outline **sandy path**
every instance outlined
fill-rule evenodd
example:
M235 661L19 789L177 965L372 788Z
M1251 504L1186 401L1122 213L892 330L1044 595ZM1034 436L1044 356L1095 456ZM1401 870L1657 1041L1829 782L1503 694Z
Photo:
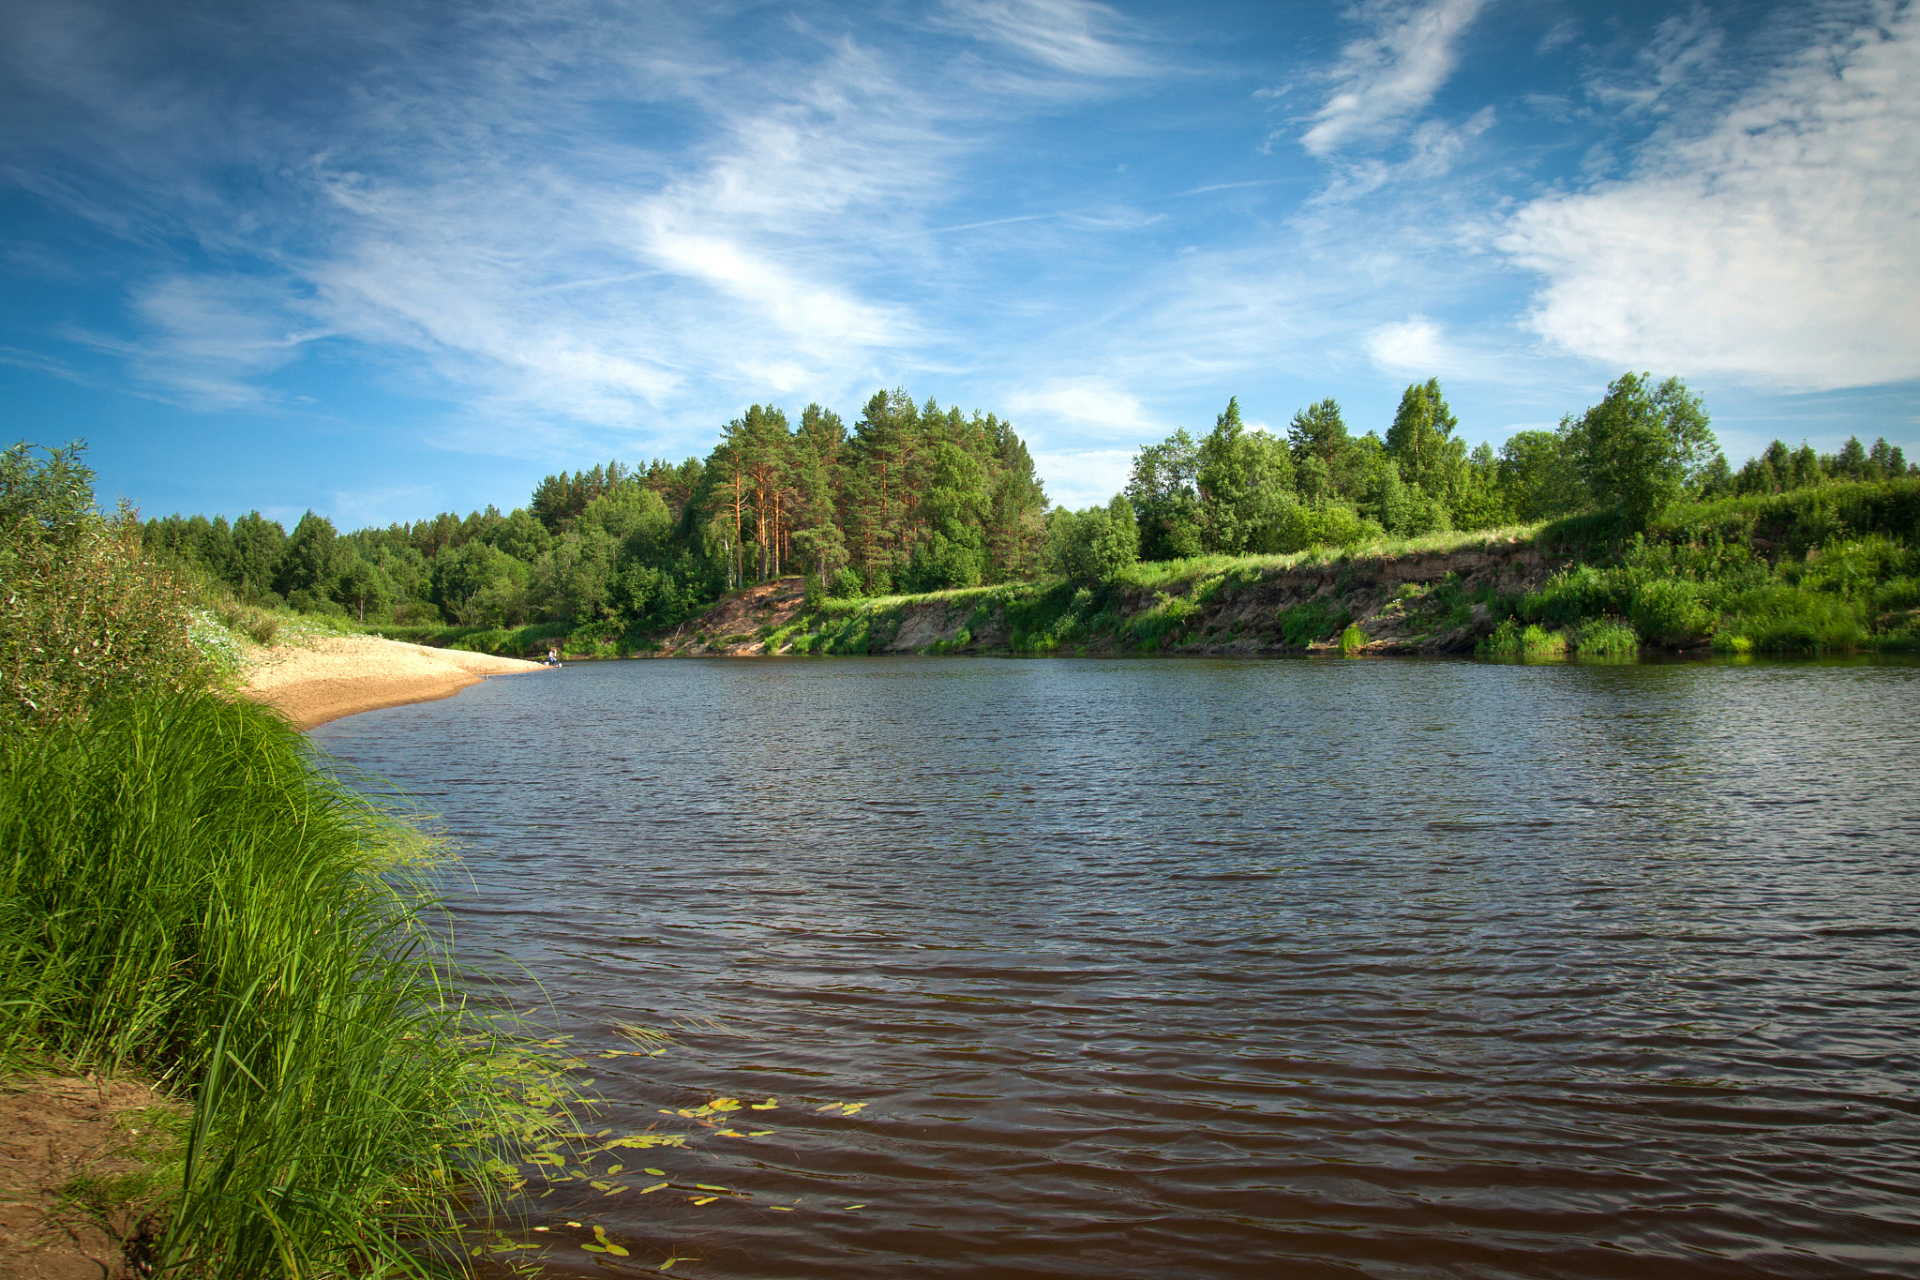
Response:
M434 648L364 636L318 637L308 645L276 647L267 651L249 668L242 695L275 706L303 729L365 711L450 697L489 676L544 670L541 664L510 658Z

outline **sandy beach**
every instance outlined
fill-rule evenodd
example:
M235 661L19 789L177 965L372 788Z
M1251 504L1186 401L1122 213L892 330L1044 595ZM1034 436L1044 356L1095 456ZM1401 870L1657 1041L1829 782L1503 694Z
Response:
M242 687L242 695L278 708L303 730L359 712L450 697L489 676L542 671L542 664L518 659L435 648L365 636L321 637L300 646L279 646L266 651L253 664Z

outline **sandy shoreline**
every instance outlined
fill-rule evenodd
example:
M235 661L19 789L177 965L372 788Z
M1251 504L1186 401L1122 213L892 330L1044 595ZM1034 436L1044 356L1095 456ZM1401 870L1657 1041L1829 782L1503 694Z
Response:
M511 658L434 648L366 636L320 637L305 645L276 647L266 651L249 667L241 694L277 708L303 730L335 719L377 709L450 697L490 676L544 670L542 664Z

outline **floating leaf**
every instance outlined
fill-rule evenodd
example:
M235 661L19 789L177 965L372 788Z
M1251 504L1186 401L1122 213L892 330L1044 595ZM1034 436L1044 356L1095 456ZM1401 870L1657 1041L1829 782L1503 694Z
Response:
M868 1206L864 1203L845 1206L845 1209L849 1211L861 1209Z
M729 1128L717 1130L718 1136L739 1137L747 1136L739 1131Z
M624 1168L624 1164L614 1164L607 1169L606 1173L609 1178L620 1173Z
M774 1211L789 1212L794 1211L792 1206L767 1206Z
M590 1243L582 1243L580 1247L584 1250L596 1253L606 1253L610 1251L608 1247Z
M692 1202L696 1205L705 1205L711 1203L719 1197L716 1196L709 1196L701 1198L693 1198Z
M815 1109L818 1112L824 1112L838 1109L843 1104L837 1103L829 1103Z
M648 1167L643 1169L643 1172L655 1177L665 1177L665 1172L661 1169Z
M868 1104L864 1103L851 1103L844 1105L842 1114L846 1116L851 1116L856 1114Z
M621 1257L625 1257L629 1256L629 1250L610 1241L606 1245L606 1252L614 1256Z
M751 1104L751 1108L757 1110L768 1110L775 1109L776 1105L776 1099L770 1096L764 1103Z
M649 1194L668 1187L670 1183L664 1181L647 1187L642 1190L641 1194Z
M613 1187L605 1191L602 1195L609 1196L623 1192L629 1189L629 1186L624 1185Z
M589 1183L593 1188L604 1192L610 1190L611 1184L606 1182L594 1180Z
M724 1192L728 1190L726 1187L709 1184L695 1184L697 1189L702 1190Z
M761 1131L749 1131L747 1136L755 1137L772 1135L775 1131L767 1130Z
M718 1098L709 1103L707 1107L716 1112L722 1112L738 1110L742 1104L737 1100L729 1098Z

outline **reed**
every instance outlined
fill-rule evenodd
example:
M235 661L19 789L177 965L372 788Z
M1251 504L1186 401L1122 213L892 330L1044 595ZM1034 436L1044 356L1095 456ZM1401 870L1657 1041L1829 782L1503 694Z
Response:
M416 834L321 769L306 741L270 711L203 692L111 697L74 722L0 739L0 1051L13 1061L46 1054L102 1071L139 1068L193 1104L161 1243L160 1275L236 1277L431 1274L434 1238L457 1232L462 1211L493 1196L486 1171L510 1125L486 1063L486 1046L449 988L443 950L418 881L393 863Z

